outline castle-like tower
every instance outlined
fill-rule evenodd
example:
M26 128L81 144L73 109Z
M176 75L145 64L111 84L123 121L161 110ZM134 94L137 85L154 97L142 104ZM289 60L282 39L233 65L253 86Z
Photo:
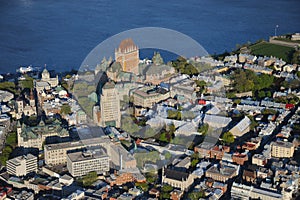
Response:
M131 38L127 38L129 39L122 40L118 48L116 49L115 50L115 60L120 63L124 72L130 72L135 74L138 75L139 73L138 67L139 63L139 50L137 46L136 46Z

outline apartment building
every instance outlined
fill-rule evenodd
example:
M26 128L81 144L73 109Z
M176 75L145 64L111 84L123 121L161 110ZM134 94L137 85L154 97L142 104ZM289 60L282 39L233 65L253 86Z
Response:
M294 151L294 145L290 142L281 141L271 142L271 153L272 157L283 158L289 158L293 157Z

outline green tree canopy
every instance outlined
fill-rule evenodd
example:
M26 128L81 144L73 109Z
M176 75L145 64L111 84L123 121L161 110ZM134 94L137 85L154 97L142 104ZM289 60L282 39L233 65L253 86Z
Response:
M201 133L203 134L201 135L206 135L208 131L209 127L210 126L206 123L202 124L198 129L198 132Z
M92 172L90 172L81 178L80 177L79 181L84 187L90 186L96 181L98 177L96 172L94 171Z
M224 143L229 144L233 143L235 139L234 138L233 134L230 132L225 132L222 137L221 139L222 139Z
M60 114L66 114L64 115L69 114L71 113L71 107L67 104L63 104L60 111Z
M0 85L0 90L4 90L10 92L14 94L16 94L16 87L14 83L12 82L1 82Z
M23 89L26 88L33 89L34 85L33 87L33 80L35 80L31 77L27 75L25 75L25 80L23 80L19 81L20 84Z
M274 81L274 76L266 74L262 74L258 75L254 72L250 70L245 70L239 69L235 71L231 78L234 82L234 89L238 92L244 92L260 90L267 89L271 87L273 85Z
M179 72L183 74L191 75L195 75L199 73L198 69L192 64L188 62L187 61L185 58L181 57L179 57L176 61L172 62L173 67Z
M177 111L169 110L168 111L168 118L171 119L181 120L181 112L176 110Z
M300 50L296 51L295 51L292 56L292 63L295 64L300 64Z
M173 189L173 187L169 185L166 184L162 186L161 191L164 192L171 192Z
M199 200L201 198L205 198L205 191L203 190L199 191L194 191L188 194L188 198L192 200Z
M150 186L146 183L142 183L136 182L135 185L136 187L140 188L144 191L148 191L149 187Z

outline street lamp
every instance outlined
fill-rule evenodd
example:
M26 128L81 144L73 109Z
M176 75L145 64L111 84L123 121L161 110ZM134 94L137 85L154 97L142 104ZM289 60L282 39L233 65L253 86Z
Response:
M276 25L275 28L275 38L277 35L277 28L279 28L279 25Z

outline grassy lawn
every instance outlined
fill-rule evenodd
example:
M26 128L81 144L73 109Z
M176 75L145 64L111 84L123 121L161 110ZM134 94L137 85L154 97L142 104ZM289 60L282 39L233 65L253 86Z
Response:
M260 42L262 43L258 43L251 46L250 47L252 54L257 55L274 56L282 59L287 62L290 62L295 48L283 46L266 42Z

